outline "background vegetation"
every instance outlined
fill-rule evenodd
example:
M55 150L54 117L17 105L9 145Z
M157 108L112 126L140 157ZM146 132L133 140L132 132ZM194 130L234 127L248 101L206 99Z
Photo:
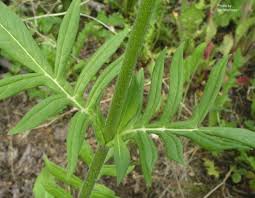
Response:
M245 127L255 131L255 68L254 64L255 54L255 0L217 0L179 1L161 0L157 5L154 11L149 34L146 39L142 56L139 60L139 68L144 68L146 75L146 85L150 84L149 80L153 70L154 61L160 51L167 47L168 58L174 53L181 42L186 40L185 55L188 59L185 64L189 69L186 75L186 83L189 88L185 90L186 100L182 102L183 110L179 115L179 119L184 119L191 114L191 107L203 93L204 84L215 61L221 55L232 54L232 61L228 66L227 73L223 87L213 110L206 121L209 126L228 126ZM185 159L188 163L184 166L180 166L166 160L163 154L158 161L154 172L152 189L145 189L139 168L128 176L124 183L114 189L123 197L205 197L213 191L212 197L250 197L255 196L255 161L254 152L247 153L241 152L211 153L192 145L184 138ZM38 132L16 137L10 137L6 135L9 128L11 128L27 110L27 106L32 106L37 100L41 100L48 96L47 90L42 91L34 88L16 97L0 103L1 108L0 115L0 169L1 173L0 188L0 196L7 197L32 197L31 189L35 178L42 166L42 156L45 152L52 161L65 165L65 145L65 120L73 114L73 109L57 118L52 122L37 128ZM82 17L78 39L72 54L73 60L68 64L78 63L82 64L113 34L133 24L139 1L129 0L107 0L101 1L85 0L81 9ZM19 0L15 1L4 1L23 19L38 42L49 62L54 64L57 35L63 15L70 2L66 0L59 1L47 0L41 1L33 0ZM2 77L24 72L18 63L6 60L7 55L0 51L0 73ZM113 87L109 87L101 104L102 110L107 108L112 95ZM74 80L81 69L79 65L68 70L68 77ZM103 181L111 186L115 186L116 181L108 178ZM90 144L95 146L91 132L87 137ZM166 75L164 80L166 92L168 79ZM81 168L80 172L83 176L85 171ZM10 119L14 111L15 117ZM163 146L159 152L163 153ZM166 62L171 63L171 58ZM199 71L194 75L195 70Z

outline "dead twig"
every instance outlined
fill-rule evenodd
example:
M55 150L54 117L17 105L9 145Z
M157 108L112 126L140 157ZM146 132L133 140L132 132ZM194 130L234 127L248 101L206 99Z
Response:
M216 186L202 198L208 198L209 197L217 190L222 186L225 185L226 182L229 177L230 177L233 170L232 168L231 168L226 175L222 182Z

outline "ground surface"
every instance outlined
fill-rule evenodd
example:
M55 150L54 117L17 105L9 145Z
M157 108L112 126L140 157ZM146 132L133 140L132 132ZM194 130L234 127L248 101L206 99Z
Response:
M66 165L66 152L65 148L66 126L69 115L49 126L34 130L30 133L25 135L20 135L13 137L7 135L8 128L18 121L23 114L35 103L29 100L25 93L0 103L0 162L0 197L7 198L25 198L32 197L32 187L35 179L43 165L42 155L46 154L53 161L62 166ZM119 196L127 198L157 197L162 198L178 198L176 197L197 198L203 197L212 189L223 181L225 174L228 170L228 165L231 164L231 153L229 153L230 157L221 157L220 162L223 173L222 177L215 179L207 175L203 163L203 158L212 156L207 152L203 151L189 143L187 140L183 140L185 147L185 158L187 162L185 166L181 166L169 161L163 156L163 146L159 143L159 159L156 166L153 177L153 185L151 189L146 189L139 167L125 179L124 183L116 188L116 181L112 178L105 178L102 182L116 191ZM228 197L240 198L243 197L254 197L232 187L231 183L228 179L225 186L225 184L213 193L211 197L217 198ZM82 169L81 173L86 175L86 169ZM89 142L94 145L92 137Z

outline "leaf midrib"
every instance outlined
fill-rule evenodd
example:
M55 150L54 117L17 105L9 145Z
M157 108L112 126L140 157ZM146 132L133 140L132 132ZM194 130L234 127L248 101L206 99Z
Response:
M61 91L62 92L66 95L66 97L80 109L82 113L87 113L88 115L88 110L81 105L75 98L75 97L71 95L61 86L57 80L58 79L55 79L39 64L29 53L15 37L5 28L3 24L0 23L0 27L12 38L25 53L38 67L43 73L46 77L50 79Z

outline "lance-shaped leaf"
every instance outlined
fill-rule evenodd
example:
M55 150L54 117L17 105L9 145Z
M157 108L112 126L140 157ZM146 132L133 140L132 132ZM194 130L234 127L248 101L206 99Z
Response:
M126 36L128 32L128 30L126 29L109 39L104 45L100 47L97 51L89 60L84 67L77 81L75 88L75 95L81 96L82 95L84 90L90 81L107 60L113 55L120 46Z
M19 62L30 69L34 71L44 73L51 72L51 68L49 64L41 52L39 48L33 39L30 32L29 32L24 24L17 15L16 15L6 6L0 1L0 48L4 50L10 57Z
M89 166L91 163L93 159L94 155L94 153L91 147L87 141L85 140L84 140L81 148L79 154L79 156L81 159L83 161Z
M209 127L207 128L200 128L200 131L206 133L206 134L216 136L220 138L224 138L235 141L250 147L253 148L255 148L255 143L254 145L255 139L255 132L253 132L249 130L241 128L236 128L218 127Z
M111 165L105 164L102 168L100 172L99 177L100 179L103 176L108 176L117 177L116 165ZM127 170L125 176L131 172L132 172L135 167L134 165L130 165Z
M127 146L119 136L118 134L115 138L114 143L114 159L116 166L117 180L117 182L119 185L125 176L129 166L130 160L130 154Z
M86 129L88 125L88 119L86 114L79 112L77 112L71 120L70 123L68 131L67 140L67 155L68 167L67 165L68 173L69 177L75 170L78 160L79 153L82 146L82 144L84 140L84 135L86 131Z
M199 65L199 62L200 64L202 59L203 61L203 56L206 45L205 43L201 43L190 56L184 61L184 65L185 81L187 81L189 82L194 74L196 72Z
M65 75L66 68L75 40L78 31L80 15L80 0L73 0L66 14L60 27L57 43L57 49L55 63L55 74L57 75L57 79L63 78L64 73Z
M143 83L143 71L141 72L139 72L137 76L133 76L133 78L128 89L128 91L124 107L123 108L122 114L121 116L119 130L121 130L133 121L137 119L137 116L140 111L142 104Z
M43 184L43 185L46 191L50 194L55 198L72 198L73 196L65 190L56 184L54 183L46 182L44 183Z
M117 198L119 197L115 195L115 192L105 186L101 184L96 184L92 192L91 197L92 198Z
M204 93L201 99L200 100L199 104L195 107L194 112L192 119L194 119L198 125L203 121L207 114L214 104L216 98L219 92L222 85L225 73L226 66L228 61L228 57L224 57L223 59L218 62L218 63L212 70L205 88Z
M72 175L68 177L67 175L67 171L63 168L48 160L46 156L44 156L45 167L50 174L52 175L58 180L77 189L79 189L80 188L82 184L82 180L74 175ZM110 189L100 184L96 184L93 190L91 197L96 197L94 198L101 197L115 197L115 193Z
M135 139L138 146L139 151L140 161L141 166L145 181L147 185L147 186L151 186L152 180L152 171L154 166L157 159L157 150L153 142L146 133L147 132L139 131L136 135Z
M117 76L120 70L122 63L122 61L123 57L120 57L106 68L98 78L92 89L89 94L88 102L87 106L89 107L87 108L93 108L99 101L103 92L108 84Z
M149 121L157 110L158 107L161 101L161 93L163 76L164 68L164 59L165 61L166 50L163 50L160 54L156 61L153 71L150 89L148 101L143 117L143 121L146 123Z
M32 108L18 123L13 129L11 129L10 133L13 134L21 133L34 128L41 124L45 121L49 119L51 117L56 115L60 112L68 105L69 101L65 96L61 95L54 95L44 100Z
M68 175L67 171L63 168L50 161L45 155L44 158L45 167L50 174L54 176L57 180L64 182L66 184L70 185L75 188L77 189L80 188L81 184L82 184L82 180L79 178L73 175L70 176L66 176Z
M33 194L35 198L54 198L54 196L53 196L46 191L43 185L43 184L47 182L54 183L55 181L54 182L54 177L51 175L49 173L44 167L41 172L37 177L33 188Z
M164 108L164 111L162 115L161 120L165 122L172 119L174 115L177 111L180 105L183 93L184 76L183 57L184 43L182 43L178 48L174 54L170 69L170 79L169 92L166 104Z
M207 134L199 129L197 130L199 131L191 132L186 132L180 133L185 137L186 137L190 139L201 147L211 151L220 151L236 149L241 150L249 150L250 148L250 147L240 142L232 140L228 138L224 138L213 135ZM176 135L180 135L178 132Z
M181 164L184 164L183 153L183 148L182 144L178 138L176 136L169 133L160 133L160 137L164 143L166 153L169 160L173 160Z
M1 80L0 81L0 100L4 99L17 94L18 93L25 90L39 86L45 84L45 77L39 74L32 73L30 74L26 74L18 75L10 77L5 78Z

